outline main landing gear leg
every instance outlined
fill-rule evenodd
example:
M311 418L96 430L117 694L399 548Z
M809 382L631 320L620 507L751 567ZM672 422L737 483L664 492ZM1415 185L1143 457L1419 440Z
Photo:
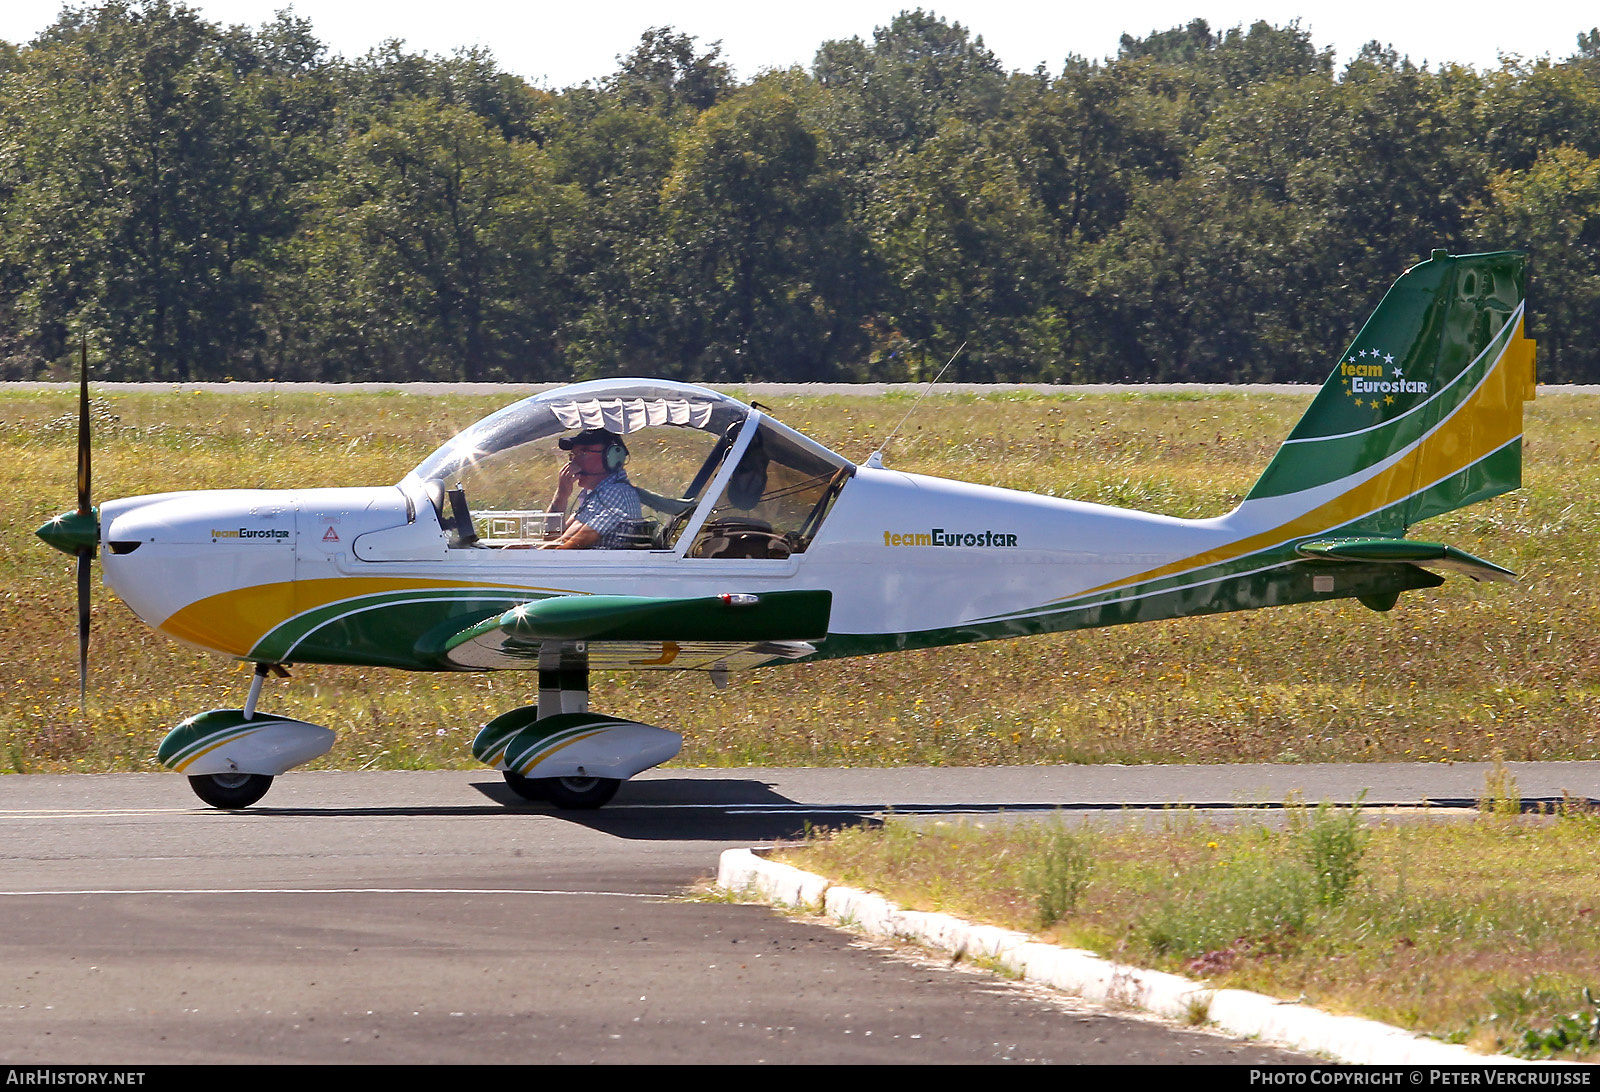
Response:
M536 727L539 722L561 714L583 714L588 712L588 658L583 646L550 642L540 649ZM565 809L585 810L599 808L613 799L621 783L619 778L575 776L544 778L527 777L508 769L502 772L506 783L518 796L531 801L547 801Z

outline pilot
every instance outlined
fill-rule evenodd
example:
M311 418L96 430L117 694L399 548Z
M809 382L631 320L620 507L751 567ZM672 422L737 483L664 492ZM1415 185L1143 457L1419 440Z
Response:
M548 549L623 549L633 545L629 535L643 515L638 494L626 475L625 464L629 453L620 436L606 429L589 429L558 441L558 446L569 453L568 461L561 469L554 495L546 510L565 514L575 486L579 488L576 507L566 516L560 536L542 547Z

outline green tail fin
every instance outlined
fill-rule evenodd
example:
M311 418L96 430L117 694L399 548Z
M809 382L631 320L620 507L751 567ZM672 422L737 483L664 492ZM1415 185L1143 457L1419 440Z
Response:
M1303 494L1307 509L1325 513L1328 527L1379 535L1401 535L1416 521L1517 488L1521 483L1522 403L1534 397L1534 343L1523 335L1524 256L1516 251L1453 256L1442 251L1402 274L1338 361L1333 373L1245 500L1284 504Z

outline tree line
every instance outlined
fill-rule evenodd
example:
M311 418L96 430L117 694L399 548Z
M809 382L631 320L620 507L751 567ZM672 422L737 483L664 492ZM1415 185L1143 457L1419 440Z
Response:
M61 374L86 336L104 379L549 380L631 374L709 381L926 379L964 342L951 376L969 381L1317 381L1394 276L1433 250L1525 249L1530 255L1530 335L1539 339L1542 380L1600 382L1600 205L1600 31L1581 34L1566 60L1504 58L1497 70L1418 66L1374 40L1342 68L1296 24L1213 30L1203 21L1123 39L1116 57L1008 73L972 30L921 10L903 12L870 38L822 42L811 65L736 80L716 45L653 27L608 77L558 91L529 84L480 51L426 57L392 41L355 60L331 56L308 22L286 11L261 28L221 27L168 0L115 0L66 10L26 45L0 44L0 379Z

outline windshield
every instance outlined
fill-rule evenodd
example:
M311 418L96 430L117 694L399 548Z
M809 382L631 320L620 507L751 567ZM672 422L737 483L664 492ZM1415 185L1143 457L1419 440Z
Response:
M701 388L666 381L606 380L560 388L508 406L461 432L427 458L406 479L424 488L456 546L483 545L509 547L546 545L574 520L607 527L602 548L673 549L684 531L705 521L693 519L701 503L719 497L716 520L694 539L695 556L721 556L727 549L700 541L717 532L726 537L730 519L758 525L787 552L802 552L812 536L850 464L799 434L765 418L749 445L737 442L743 425L760 415L734 399ZM575 498L561 471L570 462L596 475L611 473L624 491L608 493L616 510L569 511ZM735 482L717 486L725 460L733 450L745 451ZM601 485L595 477L577 479L586 489Z
M431 494L454 483L461 475L520 446L578 430L602 428L624 436L651 426L673 426L708 432L715 440L748 415L748 408L738 401L702 388L666 381L615 379L573 385L537 395L499 410L458 434L430 455L409 476L429 485Z
M805 552L853 469L850 464L775 421L763 417L689 549L689 556L700 558L781 558Z

